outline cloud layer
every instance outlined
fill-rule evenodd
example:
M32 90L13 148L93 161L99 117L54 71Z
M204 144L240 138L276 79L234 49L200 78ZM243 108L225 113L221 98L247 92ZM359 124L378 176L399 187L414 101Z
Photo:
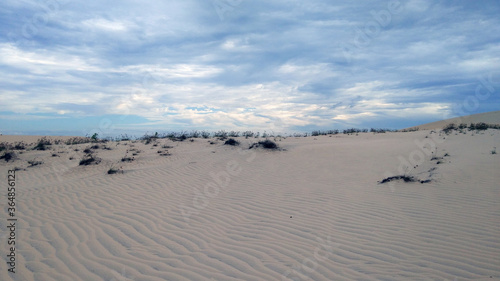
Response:
M17 1L6 0L0 13L0 84L0 120L2 133L34 133L31 124L36 124L37 132L79 134L96 128L107 135L129 130L178 130L207 129L264 130L280 132L302 131L319 128L372 127L400 128L459 115L498 110L500 105L500 4L496 1L460 1L392 0L361 3L350 1L300 1L194 0L165 3L157 1L122 1L118 4L105 1L72 2L64 0Z

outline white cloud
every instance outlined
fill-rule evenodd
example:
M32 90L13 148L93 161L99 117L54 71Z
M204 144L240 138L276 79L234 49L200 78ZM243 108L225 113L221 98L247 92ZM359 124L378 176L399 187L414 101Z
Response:
M131 65L119 68L113 71L125 73L137 73L150 76L152 80L160 80L168 78L202 78L211 77L223 71L220 68L208 65L192 64L175 64L171 65Z
M36 52L30 51L25 51L9 43L0 44L0 63L16 68L19 68L27 70L35 74L48 74L56 72L62 72L70 70L87 71L99 71L99 68L86 62L85 59L78 56L70 55L63 53L45 50L40 50Z
M89 19L82 21L82 24L87 27L91 29L100 29L100 30L117 32L120 31L127 31L132 24L129 22L114 20L116 21L111 21L106 19L100 18L92 18L94 19Z
M496 71L500 62L498 6L444 2L439 4L421 0L406 1L403 13L391 15L391 22L364 47L353 47L349 63L337 46L343 42L352 43L357 28L363 29L368 21L374 20L371 12L385 10L388 3L373 2L360 4L349 0L341 4L322 0L305 1L259 1L238 6L222 22L209 1L153 2L123 2L117 7L103 2L67 3L51 14L48 23L36 26L38 31L26 41L0 42L0 84L1 112L63 113L70 117L101 114L134 114L152 121L149 125L166 124L212 128L256 128L291 129L304 126L331 127L337 124L363 124L371 119L384 118L388 120L419 119L449 113L452 105L474 92L479 76ZM8 1L5 5L12 12L1 17L6 28L14 27L14 36L21 37L24 26L40 8L31 1L22 3ZM500 98L493 95L477 109L498 108Z

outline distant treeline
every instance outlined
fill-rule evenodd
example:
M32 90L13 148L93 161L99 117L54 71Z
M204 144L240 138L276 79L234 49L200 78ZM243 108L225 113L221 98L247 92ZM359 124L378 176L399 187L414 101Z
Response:
M381 128L361 129L355 128L351 128L349 129L345 129L341 132L344 134L369 133L367 132L376 133L396 132L399 130L385 129ZM310 136L330 135L335 135L340 133L340 131L338 130L327 130L323 131L317 130L318 131L313 131Z
M182 141L187 139L200 138L218 138L222 139L239 137L252 138L272 138L301 137L327 135L334 135L342 133L344 134L367 133L369 132L376 133L397 132L397 130L387 129L378 129L374 128L368 129L363 129L351 128L340 131L341 130L316 130L309 133L295 133L286 135L265 132L261 134L260 132L246 131L241 132L239 131L228 131L220 130L215 132L201 131L193 131L189 132L185 131L165 133L162 134L156 133L152 135L147 134L137 139L145 140L166 138L177 141ZM125 134L115 140L130 140L131 138L126 135Z
M134 139L150 141L156 139L169 139L175 141L183 141L188 139L205 138L203 139L216 138L223 139L239 137L252 138L275 138L298 137L329 135L334 135L342 133L345 134L368 133L368 132L375 133L397 132L399 130L377 128L365 129L349 128L351 129L337 130L316 130L309 133L278 134L266 132L265 133L249 131L229 131L221 130L214 132L194 130L190 132L186 131L163 133L157 133L151 134L147 133L143 136L138 138L129 136L125 134L114 138L115 139L108 138L108 140L121 141L136 140Z
M462 123L458 125L451 123L447 125L443 128L444 133L448 133L455 130L462 130L467 129L471 131L474 130L478 131L490 129L500 129L500 125L498 124L487 124L483 122L478 122L480 123L472 123L468 125L466 123Z

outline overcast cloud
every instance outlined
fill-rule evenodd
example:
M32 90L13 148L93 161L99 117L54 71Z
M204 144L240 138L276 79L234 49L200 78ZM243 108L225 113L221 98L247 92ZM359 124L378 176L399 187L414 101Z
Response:
M124 132L169 131L200 129L252 130L286 132L353 127L379 127L402 128L460 115L500 110L500 1L436 1L414 0L360 1L286 0L265 1L233 0L132 1L2 0L0 15L0 132L14 134L83 134L93 131L109 136Z

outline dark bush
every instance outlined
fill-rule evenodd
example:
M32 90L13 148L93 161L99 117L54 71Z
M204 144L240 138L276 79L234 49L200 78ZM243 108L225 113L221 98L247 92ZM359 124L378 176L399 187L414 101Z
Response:
M9 149L10 145L6 142L2 142L1 144L0 142L0 152L5 150Z
M376 128L372 128L371 127L370 132L377 133L387 133L385 132L390 131L390 129Z
M249 148L250 149L254 148L255 147L262 147L266 149L279 149L278 145L274 142L270 140L263 140L265 141L260 141L257 143L252 144Z
M191 138L198 138L202 135L201 134L199 131L195 130L193 130L189 136Z
M264 148L269 149L277 149L278 147L276 143L272 141L268 140L264 140L266 141L261 141L258 143L264 147Z
M311 136L329 135L335 135L339 133L339 130L328 130L324 131L316 130L318 131L313 131L311 132ZM294 135L295 137L302 136L299 132L299 134L295 133Z
M92 154L93 153L88 153L80 160L79 165L83 165L85 166L93 164L93 163L98 164L100 163L100 159L99 159Z
M230 131L228 134L229 137L238 137L240 136L240 132L238 131Z
M231 138L227 140L226 140L224 144L224 145L228 145L235 146L239 145L239 142L232 138Z
M6 162L10 162L8 161L15 159L15 153L13 152L8 152L6 151L1 157L0 155L0 159L2 159L6 161Z
M351 134L358 133L362 132L362 130L354 128L349 129L343 130L343 134Z
M405 182L415 182L418 180L414 177L412 176L402 175L398 175L400 176L396 176L388 177L379 182L381 184L388 182L390 182L396 180L402 180Z
M127 134L123 134L125 135L121 135L120 137L117 137L117 140L120 141L129 141L131 140L131 136L130 138Z
M475 124L475 129L478 130L486 130L490 127L485 123L482 122L480 123Z
M119 169L112 167L107 171L107 174L112 174L123 173L123 170L121 168Z
M254 133L250 131L246 131L242 133L242 137L243 136L246 138L253 137L254 135Z
M65 142L67 146L68 145L79 144L87 143L91 142L91 139L87 137L74 137L69 139Z
M221 130L219 131L214 133L214 137L218 138L225 139L228 137L228 133L223 130Z
M48 139L46 137L42 137L44 138L39 139L37 144L34 148L34 150L42 150L42 151L46 150L48 145L52 145L52 142Z
M167 151L169 150L165 151L158 150L157 153L161 156L168 156L172 155Z
M443 128L443 130L444 132L448 134L450 132L457 129L456 125L452 123L447 125Z
M23 142L16 142L13 147L13 150L22 150L26 149L26 144Z
M29 159L28 164L31 164L27 167L31 167L43 164L43 162L41 161L34 160L30 160Z
M114 174L118 173L118 170L113 168L110 168L107 172L107 174Z
M120 160L123 162L131 162L135 160L133 157L124 157Z
M170 140L175 141L179 141L181 142L187 139L188 137L186 133L182 133L176 134L172 133L172 134L169 138Z

